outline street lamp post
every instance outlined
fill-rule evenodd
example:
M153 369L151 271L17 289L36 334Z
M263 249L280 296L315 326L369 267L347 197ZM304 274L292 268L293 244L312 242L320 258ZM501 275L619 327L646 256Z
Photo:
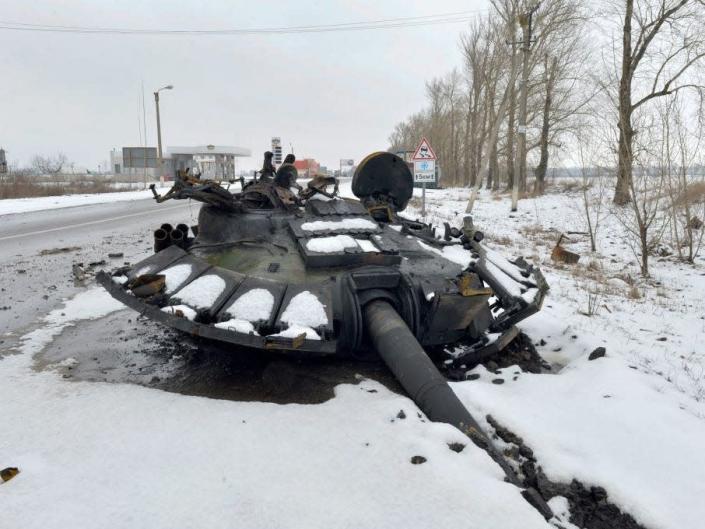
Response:
M163 162L162 155L162 148L161 133L160 120L159 97L159 92L163 90L173 90L173 85L168 85L161 88L154 92L155 101L156 109L157 131L158 139L158 169L159 177L163 176L162 175L162 166ZM145 153L145 160L146 158L146 151Z

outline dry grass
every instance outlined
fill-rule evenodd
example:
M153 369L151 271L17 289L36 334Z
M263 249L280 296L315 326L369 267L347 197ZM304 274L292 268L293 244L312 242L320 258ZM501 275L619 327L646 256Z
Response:
M510 246L513 244L513 240L510 237L502 235L504 236L492 236L491 239L492 243L495 244L503 246Z
M561 180L550 186L552 190L556 190L560 193L570 193L578 191L582 191L588 189L592 186L592 182L586 183L588 184L583 184L582 180L574 179L570 179L568 180Z
M0 184L0 199L37 197L56 196L71 194L90 194L112 192L130 191L132 189L126 188L120 188L116 189L106 182L69 182L58 184L44 185L34 182L22 179L18 179L12 182L5 181Z
M629 290L627 294L627 297L634 300L643 298L642 297L642 295L636 285L632 285Z
M675 206L685 206L686 203L693 204L705 202L705 181L700 181L691 183L681 192L679 196L675 198Z

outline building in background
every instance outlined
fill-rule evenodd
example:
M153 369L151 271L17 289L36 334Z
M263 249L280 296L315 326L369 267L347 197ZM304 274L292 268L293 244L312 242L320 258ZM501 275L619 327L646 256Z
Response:
M274 165L280 165L283 161L281 141L281 137L272 137L271 142L271 151L273 154L273 161Z
M168 147L165 161L170 160L168 164L170 171L169 175L173 178L178 170L190 168L192 172L200 172L202 178L220 180L235 179L237 167L237 157L251 157L251 150L243 147L206 145L208 146L182 147Z
M299 160L295 160L294 165L298 172L299 177L306 178L310 178L314 176L319 173L320 165L315 159L309 158Z
M6 155L5 150L0 148L0 174L4 174L8 172L8 167L6 159Z
M121 149L112 149L110 155L110 166L107 172L120 177L127 181L157 180L157 149L153 147L124 147Z
M222 180L232 179L236 177L237 165L236 160L240 157L250 157L251 153L250 149L233 146L224 146L207 145L203 146L187 146L167 147L162 164L162 176L173 181L178 170L190 169L192 174L200 174L202 178ZM157 149L153 147L124 147L120 150L112 149L110 156L110 173L116 177L129 181L154 180L159 179L158 158Z

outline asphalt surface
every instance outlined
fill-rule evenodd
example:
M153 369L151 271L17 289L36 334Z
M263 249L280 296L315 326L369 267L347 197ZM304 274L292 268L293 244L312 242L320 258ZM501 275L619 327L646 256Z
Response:
M179 393L235 400L310 403L320 403L334 396L334 386L344 382L353 383L361 377L373 378L398 391L397 383L380 363L334 359L326 361L293 361L267 352L240 349L190 338L140 317L133 311L126 309L97 320L79 322L68 328L33 359L36 370L50 369L58 371L68 384L73 380L112 383L133 383ZM0 357L12 351L22 337L42 324L42 317L62 305L62 301L97 285L92 275L100 269L110 270L126 264L133 264L153 254L152 232L163 223L196 225L200 204L179 200L157 205L151 198L0 216ZM87 274L85 280L76 280L72 271L73 264L80 264ZM115 259L108 255L123 254Z
M105 260L105 265L98 265L92 268L114 268L125 262L136 262L148 256L152 250L152 231L163 222L197 224L199 205L186 202L172 202L159 205L149 199L55 209L0 216L0 335L15 334L28 330L38 317L60 305L62 299L70 297L86 287L86 283L74 282L71 265L78 263L88 264ZM123 253L123 257L116 259L107 258L109 253Z

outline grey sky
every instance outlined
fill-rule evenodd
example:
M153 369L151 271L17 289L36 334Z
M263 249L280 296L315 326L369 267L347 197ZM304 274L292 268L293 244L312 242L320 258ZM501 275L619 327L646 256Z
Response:
M255 167L273 135L281 136L287 153L291 141L298 157L311 156L334 168L341 157L359 159L371 151L385 148L393 125L424 105L424 80L442 74L461 63L458 42L463 23L408 28L332 33L258 36L120 36L0 31L0 143L8 152L9 161L27 163L32 155L65 152L74 163L95 168L106 159L111 148L139 144L140 80L145 80L149 145L157 144L152 90L171 82L176 88L162 96L163 145L231 144L252 148L254 156L240 166ZM423 1L395 0L355 2L302 0L295 2L271 1L94 1L90 2L38 0L31 2L0 0L0 20L55 25L183 29L209 29L327 24L486 9L486 1L450 0Z

